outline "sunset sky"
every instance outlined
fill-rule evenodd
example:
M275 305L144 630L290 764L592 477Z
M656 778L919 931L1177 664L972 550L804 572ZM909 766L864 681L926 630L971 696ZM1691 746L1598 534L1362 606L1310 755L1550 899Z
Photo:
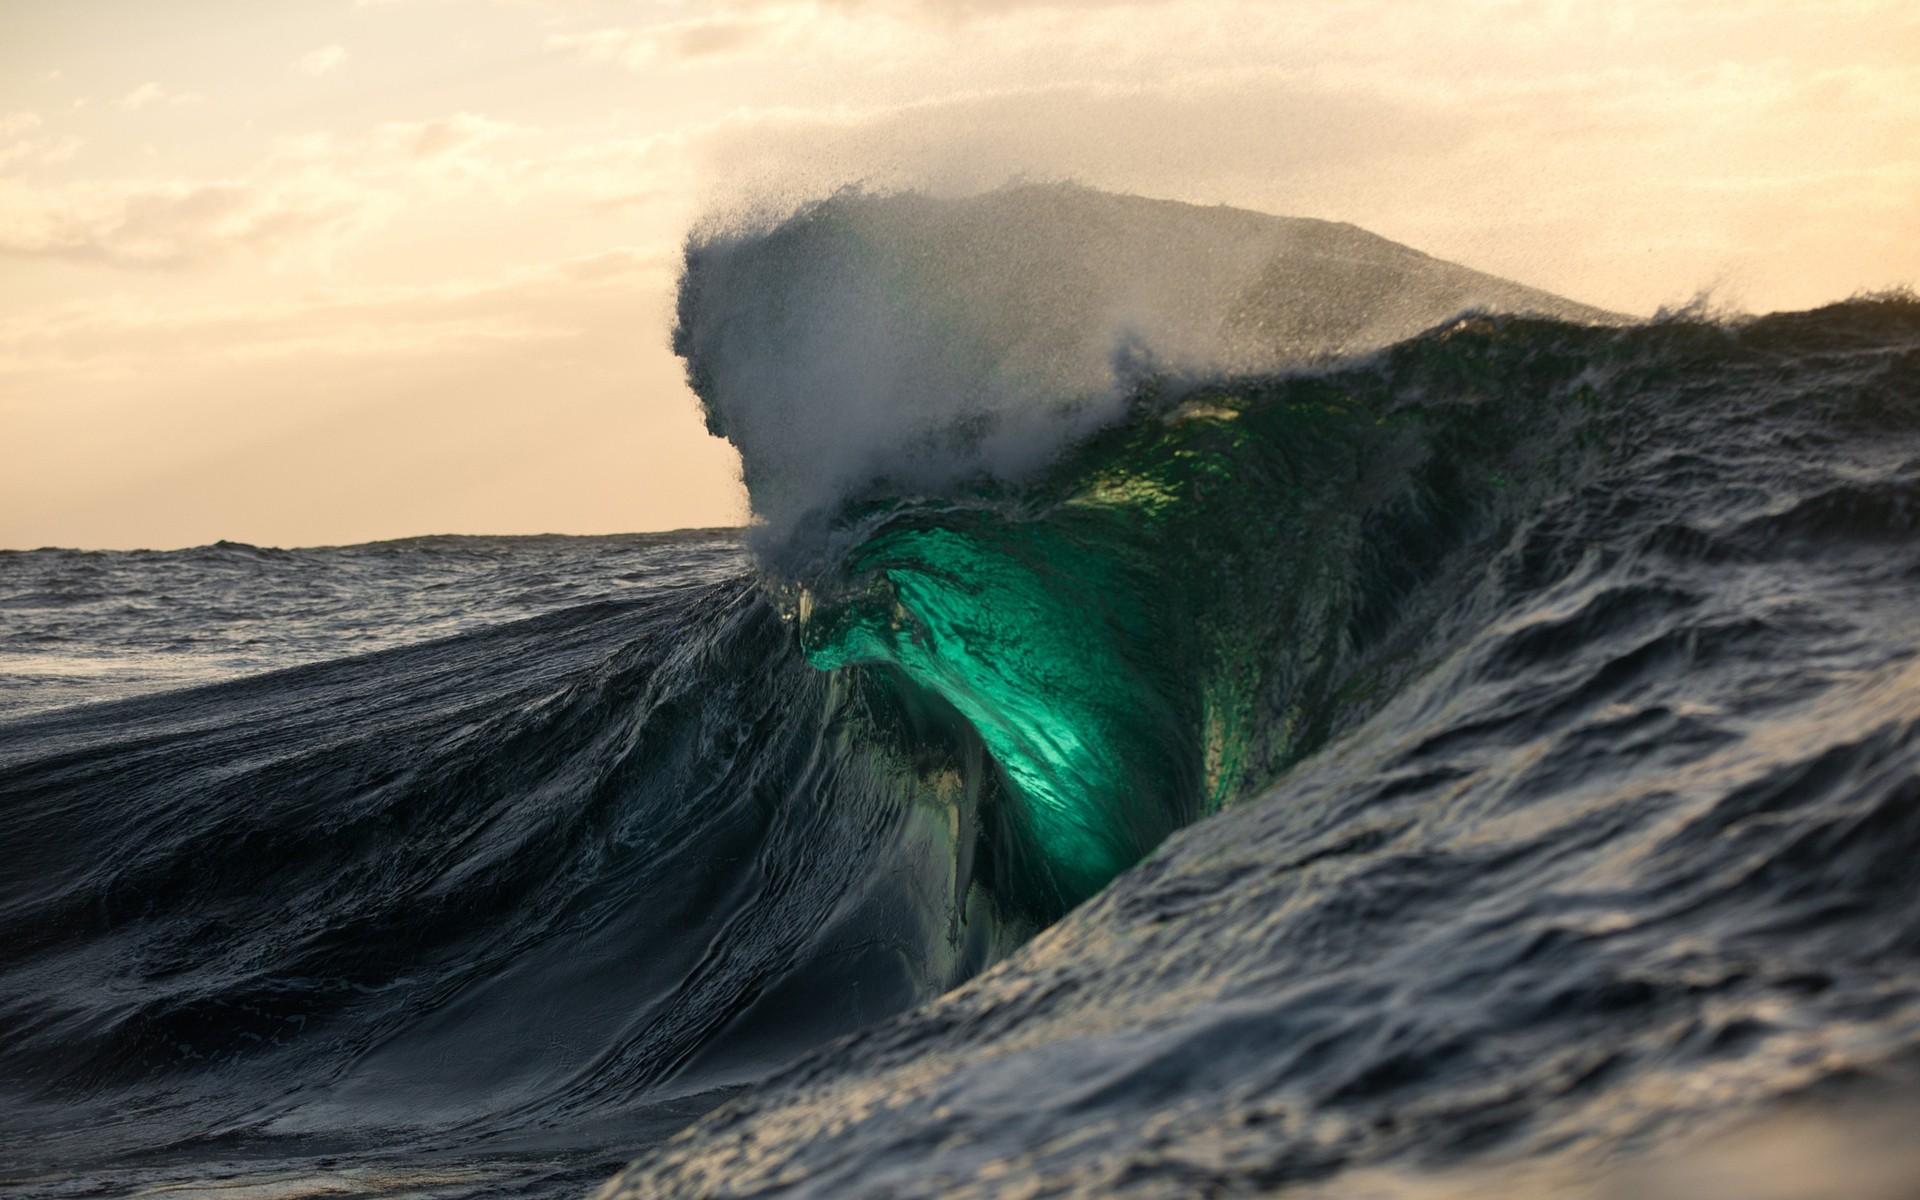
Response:
M287 546L435 533L605 532L738 523L745 512L731 449L706 436L666 341L678 246L703 213L771 210L852 182L966 192L1026 177L1352 222L1437 255L1611 308L1644 314L1710 287L1721 303L1762 312L1920 279L1920 6L1909 0L1510 1L743 0L713 4L623 0L0 0L0 546L171 547L228 539Z

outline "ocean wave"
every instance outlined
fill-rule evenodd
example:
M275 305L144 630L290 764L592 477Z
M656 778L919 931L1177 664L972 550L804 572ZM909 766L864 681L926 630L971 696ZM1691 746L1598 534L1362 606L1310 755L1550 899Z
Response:
M857 538L798 613L807 654L822 667L884 663L970 717L1065 900L1099 889L1021 953L943 998L805 1058L640 1160L602 1196L1194 1195L1375 1184L1441 1192L1460 1170L1527 1166L1511 1178L1593 1180L1626 1157L1874 1083L1910 1096L1920 1037L1920 675L1920 509L1920 303L1894 296L1732 323L1683 318L1619 329L1515 318L1471 317L1337 370L1199 385L1084 444L1026 489L847 513ZM1889 1157L1870 1171L1911 1182L1909 1161Z
M188 687L0 717L0 873L0 1143L18 1190L128 1192L198 1180L322 1179L331 1190L503 1195L579 1191L645 1149L608 1195L1224 1195L1525 1160L1557 1178L1867 1077L1903 1081L1920 1045L1920 683L1920 302L1896 295L1736 322L1684 314L1633 326L1534 292L1462 318L1452 268L1349 230L1058 189L1014 189L969 202L843 195L766 231L711 237L690 249L678 338L713 423L740 445L760 524L750 565L731 536L630 546L501 539L268 553L228 546L151 559L39 551L0 560L6 591L52 633L81 613L97 650L195 632L191 611L114 616L113 592L191 578L202 609L292 626L314 587L333 598L288 645ZM453 622L433 637L375 639L364 614L409 594ZM1178 234L1185 251L1158 268L1134 259Z

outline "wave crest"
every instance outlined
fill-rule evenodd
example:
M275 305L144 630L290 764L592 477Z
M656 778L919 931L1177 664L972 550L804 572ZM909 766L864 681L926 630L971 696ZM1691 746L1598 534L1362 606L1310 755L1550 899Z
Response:
M1074 185L1022 185L964 199L841 192L768 226L710 231L687 246L673 342L714 431L738 447L755 514L773 545L863 493L938 493L982 476L1010 482L1028 477L1068 445L1120 416L1144 377L1186 378L1297 366L1384 347L1471 308L1527 312L1589 322L1614 315L1442 261L1345 224L1109 194Z

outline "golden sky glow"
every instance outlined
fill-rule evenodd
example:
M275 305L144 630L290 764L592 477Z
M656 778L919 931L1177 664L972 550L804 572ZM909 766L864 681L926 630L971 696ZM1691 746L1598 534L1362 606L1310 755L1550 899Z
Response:
M666 343L677 244L702 212L784 204L851 181L972 191L1022 176L1351 222L1441 256L1614 309L1645 313L1712 287L1721 302L1757 310L1804 306L1920 277L1920 7L1909 0L1431 0L1052 0L745 0L696 4L632 0L0 0L0 545L179 546L223 538L292 546L443 532L599 532L734 523L745 514L731 451L705 435Z

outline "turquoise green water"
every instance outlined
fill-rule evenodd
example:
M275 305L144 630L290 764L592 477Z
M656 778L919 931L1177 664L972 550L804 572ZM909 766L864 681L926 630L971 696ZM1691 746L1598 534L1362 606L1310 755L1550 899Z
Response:
M1370 707L1420 662L1409 649L1458 584L1421 566L1463 540L1500 537L1523 498L1566 477L1568 464L1540 451L1560 413L1579 411L1574 380L1552 363L1535 364L1538 386L1499 410L1390 403L1378 372L1267 380L1208 390L1169 408L1143 396L1141 416L1083 446L1044 479L1017 493L982 488L975 496L849 516L844 528L865 530L828 578L811 581L796 606L808 660L827 671L884 666L941 698L974 728L1002 775L1013 833L1037 854L1042 887L1062 907L1082 900L1180 826L1265 784ZM1493 334L1468 328L1446 342L1408 349L1403 373L1417 377L1431 355L1450 373L1473 369L1473 341Z
M889 530L863 545L848 565L871 580L869 590L831 613L810 609L804 632L809 659L823 669L887 662L944 699L975 728L1019 802L1019 819L1040 847L1061 891L1076 898L1103 884L1165 832L1161 797L1181 789L1177 773L1140 771L1172 724L1129 652L1163 636L1113 559L1087 550L1044 524L973 519L952 525Z

